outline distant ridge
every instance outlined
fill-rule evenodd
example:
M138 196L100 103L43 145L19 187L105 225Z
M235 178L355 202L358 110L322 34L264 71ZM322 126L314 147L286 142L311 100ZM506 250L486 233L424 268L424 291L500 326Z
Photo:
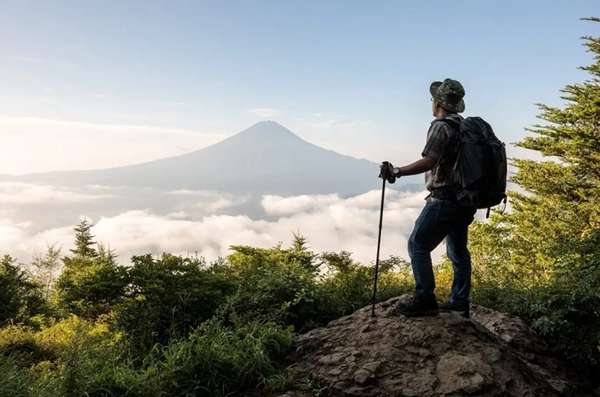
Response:
M271 121L262 121L220 142L199 150L176 156L138 164L105 169L80 171L65 171L31 174L9 178L13 180L69 186L100 185L109 186L146 187L162 190L190 189L252 194L278 194L282 195L338 193L342 195L358 194L379 187L378 165L368 160L358 159L319 147L304 140L277 122ZM416 179L405 179L401 183L415 183Z

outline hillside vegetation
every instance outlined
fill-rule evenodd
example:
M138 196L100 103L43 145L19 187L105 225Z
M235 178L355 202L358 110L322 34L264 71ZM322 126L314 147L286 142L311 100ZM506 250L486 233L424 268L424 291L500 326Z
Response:
M304 238L297 235L291 247L278 246L268 249L234 245L230 256L215 262L166 254L134 256L128 264L118 264L113 253L93 241L92 226L83 220L75 229L75 248L65 255L53 248L29 264L20 264L7 255L0 262L0 396L209 396L260 395L286 390L291 383L318 391L318 385L295 376L294 366L285 360L294 332L304 332L369 304L372 268L354 262L348 252L313 254ZM524 188L524 193L510 192L511 210L503 214L495 212L489 221L475 223L471 228L470 246L474 267L473 300L483 305L521 316L566 360L593 381L600 375L598 362L600 333L600 38L590 37L583 39L595 62L583 69L589 73L589 80L563 88L564 106L559 108L540 105L541 124L532 127L520 146L549 155L544 161L513 160L518 169L513 181ZM390 258L383 263L378 300L384 300L413 290L410 267L400 258ZM439 297L443 299L451 286L451 265L446 260L435 268Z

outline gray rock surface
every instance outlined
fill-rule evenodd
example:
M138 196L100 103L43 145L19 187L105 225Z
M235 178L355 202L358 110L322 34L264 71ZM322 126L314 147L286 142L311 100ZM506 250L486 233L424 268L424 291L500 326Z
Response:
M350 315L331 322L325 327L316 329L297 337L295 351L291 357L304 375L327 390L325 395L370 397L381 396L552 396L569 395L568 385L573 383L572 375L564 365L545 350L543 344L521 320L478 306L473 306L471 319L466 319L456 314L441 314L435 317L411 318L393 314L392 309L403 296L377 304L375 318L370 318L370 307L363 308ZM290 392L285 396L295 395Z

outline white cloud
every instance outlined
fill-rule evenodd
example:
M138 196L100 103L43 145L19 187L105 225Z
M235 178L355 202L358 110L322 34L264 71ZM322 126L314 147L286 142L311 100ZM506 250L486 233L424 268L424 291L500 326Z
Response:
M72 236L72 227L57 228L39 233L32 233L32 222L14 222L9 219L0 219L0 255L10 254L21 261L28 261L35 255L45 252L49 245L55 243L63 247L70 247Z
M55 205L69 203L75 203L113 197L112 195L106 194L89 194L76 192L62 188L46 185L42 185L14 182L0 182L0 204L38 204Z
M206 213L212 213L223 209L242 204L248 201L249 196L245 195L235 195L228 193L206 190L198 190L181 189L167 192L168 195L179 196L193 200L194 203L194 207L202 209Z
M201 190L181 189L169 191L166 194L178 196L183 196L203 198L210 198L214 199L215 198L222 197L224 194L216 191L208 190Z
M300 212L304 212L323 207L325 205L330 205L341 201L340 197L336 194L331 194L327 195L303 195L288 197L284 197L272 195L264 195L261 203L266 213L270 215L288 215Z
M280 115L280 111L277 109L269 107L262 107L258 108L253 108L248 110L248 112L253 114L261 118L269 118L276 117Z
M136 210L124 212L114 216L97 219L93 232L99 241L110 244L111 248L116 249L124 263L134 254L170 252L186 255L196 253L211 259L228 254L230 245L245 244L262 247L270 247L280 242L289 243L294 232L300 232L307 238L312 249L317 252L346 250L353 252L355 258L366 264L374 260L377 238L380 192L373 191L355 197L342 198L332 195L287 197L265 196L262 201L266 211L279 217L273 220L256 220L240 215L211 215L196 219L185 218L185 210L167 215L159 215L147 210ZM410 194L390 190L386 198L381 256L398 255L407 258L406 240L423 205L424 193ZM41 251L50 244L56 243L66 249L71 248L72 225L34 233L29 224L4 221L0 227L0 253L10 253L24 260ZM434 256L438 258L442 250L438 249Z

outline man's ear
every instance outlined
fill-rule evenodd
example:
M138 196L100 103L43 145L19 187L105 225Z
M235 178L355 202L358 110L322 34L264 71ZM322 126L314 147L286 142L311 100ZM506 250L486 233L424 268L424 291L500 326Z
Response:
M437 114L443 109L441 103L438 101L434 99L433 104L434 113Z

